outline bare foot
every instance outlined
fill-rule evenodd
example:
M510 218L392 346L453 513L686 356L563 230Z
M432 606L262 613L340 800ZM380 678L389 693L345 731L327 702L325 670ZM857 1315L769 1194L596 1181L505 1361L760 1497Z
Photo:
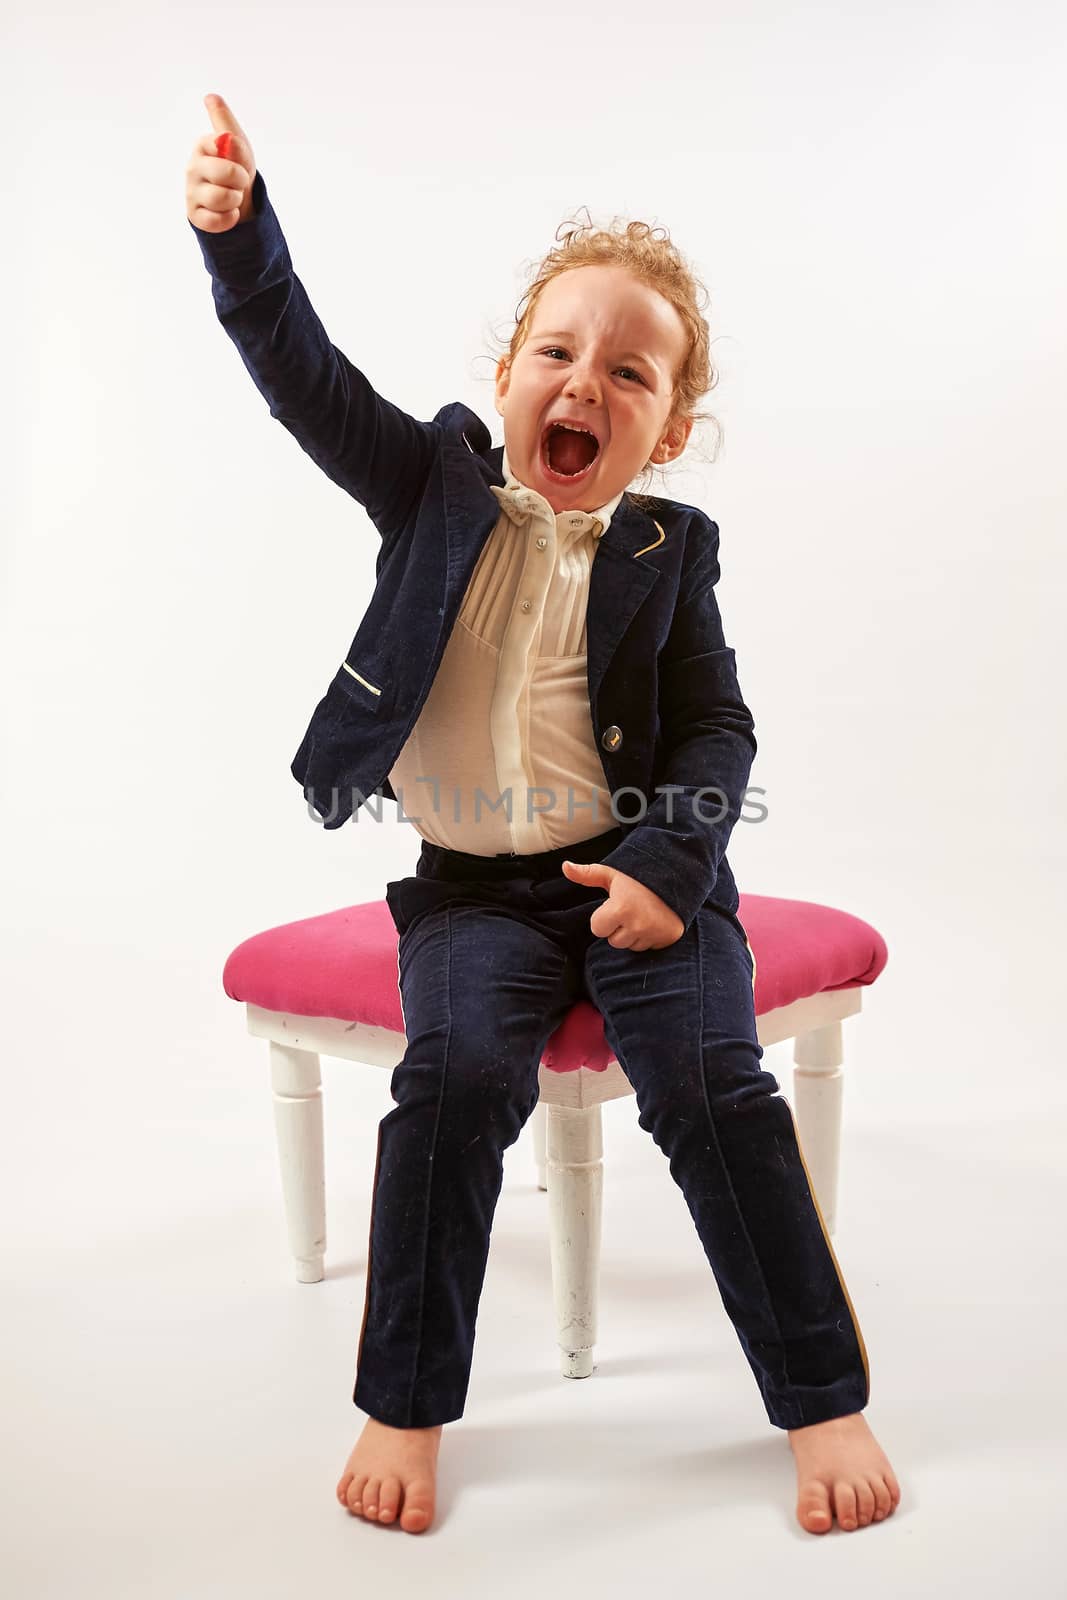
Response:
M424 1428L395 1428L369 1417L336 1487L337 1500L352 1513L387 1524L399 1515L401 1528L412 1533L424 1532L434 1515L437 1459L443 1425Z
M850 1531L884 1519L896 1509L902 1494L891 1465L860 1412L786 1432L796 1461L798 1494L796 1513L801 1526L814 1533L826 1533L831 1526L834 1512L841 1528Z

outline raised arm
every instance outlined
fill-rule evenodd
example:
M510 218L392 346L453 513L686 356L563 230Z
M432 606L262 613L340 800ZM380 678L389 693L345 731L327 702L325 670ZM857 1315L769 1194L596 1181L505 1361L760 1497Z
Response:
M366 376L331 342L293 268L288 248L246 135L221 96L205 96L213 127L195 146L186 174L187 215L211 279L216 313L271 412L331 480L362 504L383 537L402 526L421 494L437 451L437 425L416 419L378 394ZM216 140L227 132L229 156L218 155Z

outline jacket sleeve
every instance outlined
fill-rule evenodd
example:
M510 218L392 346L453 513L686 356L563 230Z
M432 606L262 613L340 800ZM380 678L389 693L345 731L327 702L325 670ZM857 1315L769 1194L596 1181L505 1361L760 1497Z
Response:
M712 890L731 833L741 809L757 746L753 718L742 698L736 674L735 652L725 644L715 589L719 576L717 523L712 522L685 599L677 604L667 640L658 658L658 693L665 768L659 787L667 790L650 797L646 813L603 860L651 889L678 914L687 929Z
M204 232L189 221L210 276L216 313L271 412L331 480L364 506L380 533L401 528L421 494L439 446L437 423L417 420L378 394L366 376L331 342L296 273L261 172L257 171L252 190L254 216L222 233Z

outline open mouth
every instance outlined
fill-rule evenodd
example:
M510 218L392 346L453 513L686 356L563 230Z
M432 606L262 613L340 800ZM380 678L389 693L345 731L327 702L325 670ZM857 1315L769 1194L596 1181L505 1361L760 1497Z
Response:
M543 470L549 479L560 484L576 484L588 475L600 453L600 441L590 432L559 423L550 423L542 435L540 456Z

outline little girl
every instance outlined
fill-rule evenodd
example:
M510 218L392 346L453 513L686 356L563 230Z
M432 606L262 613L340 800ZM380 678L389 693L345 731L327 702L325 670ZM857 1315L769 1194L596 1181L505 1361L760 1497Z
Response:
M484 424L459 402L421 423L384 399L327 337L300 284L248 140L223 99L206 96L214 131L197 142L187 170L187 213L211 275L216 311L272 412L330 477L364 505L382 540L375 592L348 656L318 707L292 766L314 809L336 828L373 792L423 801L416 875L388 884L408 1046L391 1079L395 1106L380 1123L354 1402L369 1417L335 1490L347 1510L418 1533L432 1523L441 1428L463 1414L502 1160L538 1101L538 1066L548 1039L578 998L591 999L636 1097L640 1122L668 1157L773 1426L786 1430L797 1467L796 1517L809 1532L866 1526L896 1509L900 1485L864 1418L870 1378L864 1341L808 1180L790 1107L761 1061L754 1010L755 967L724 848L742 803L756 744L716 605L718 526L693 506L628 493L635 475L681 455L711 376L707 328L692 275L674 247L637 222L623 232L575 230L543 263L495 381L506 445L492 450Z

